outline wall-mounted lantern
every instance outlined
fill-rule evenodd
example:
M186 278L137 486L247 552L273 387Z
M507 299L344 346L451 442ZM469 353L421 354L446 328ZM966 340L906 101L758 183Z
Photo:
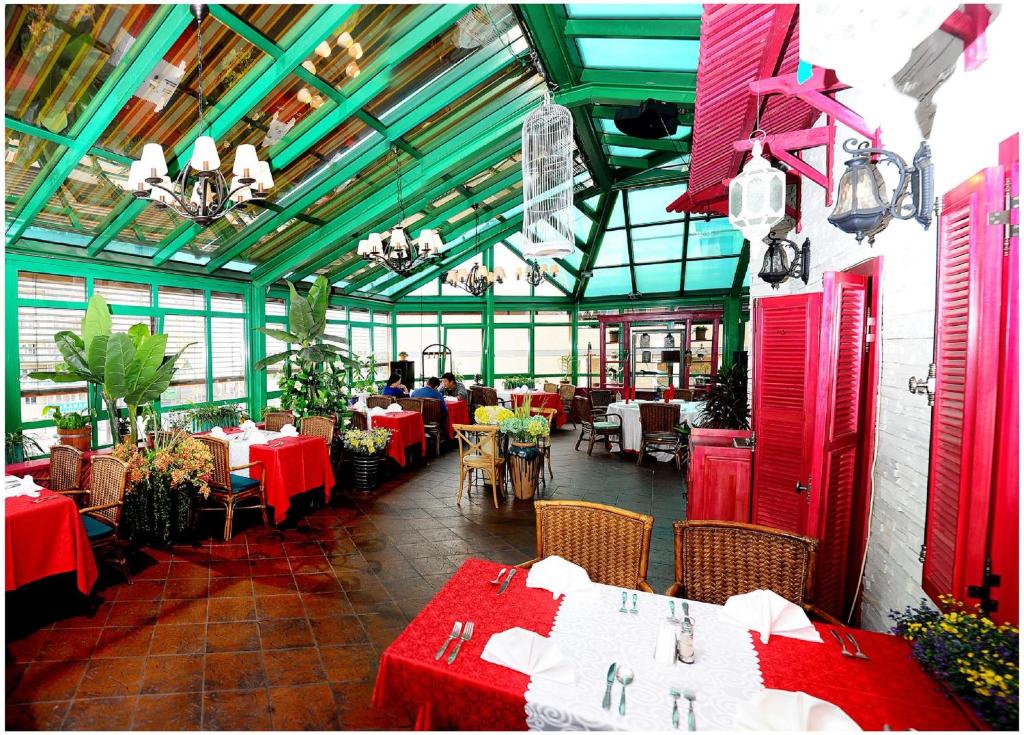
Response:
M764 258L762 267L758 275L762 280L770 284L773 289L778 289L779 285L790 278L798 278L807 284L809 280L810 240L806 238L801 246L797 246L794 242L771 233L764 241L768 246ZM792 260L787 256L786 247L792 249Z

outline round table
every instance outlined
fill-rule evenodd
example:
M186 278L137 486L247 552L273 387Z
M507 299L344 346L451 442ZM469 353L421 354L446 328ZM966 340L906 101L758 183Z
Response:
M635 400L628 403L622 402L613 402L608 407L608 413L620 415L622 423L622 450L635 453L639 452L641 440L641 431L639 405L648 401ZM680 422L693 426L703 407L703 402L695 401L674 400L670 402L680 406ZM673 459L673 455L666 452L657 452L652 455L658 460L666 462Z

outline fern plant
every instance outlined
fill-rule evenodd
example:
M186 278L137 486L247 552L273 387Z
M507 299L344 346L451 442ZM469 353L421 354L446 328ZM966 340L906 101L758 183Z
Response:
M703 408L698 418L699 428L739 430L750 429L747 390L747 374L744 366L734 365L720 368L709 392Z

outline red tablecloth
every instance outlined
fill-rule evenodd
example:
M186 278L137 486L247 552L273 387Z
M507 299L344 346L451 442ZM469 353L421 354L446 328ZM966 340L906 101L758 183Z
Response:
M448 416L447 425L447 432L450 439L455 439L455 433L453 427L454 424L470 424L469 407L467 401L463 400L458 400L460 401L447 403Z
M531 396L531 408L551 408L556 409L557 413L555 420L555 428L560 428L565 424L567 419L561 399L557 393L553 393L542 391L534 391L526 393L511 393L512 400L514 406L519 406L523 401L523 397L527 395Z
M392 435L387 454L394 459L399 465L404 467L406 463L405 449L412 446L420 445L422 454L425 455L427 446L423 418L421 413L413 411L400 411L370 417L373 428L385 428L391 430Z
M6 572L5 589L9 591L47 576L76 571L78 588L84 594L88 595L98 576L96 562L75 502L67 496L36 503L28 496L5 498L6 550ZM39 497L55 495L47 490L42 490Z
M527 571L517 573L505 594L499 597L490 583L502 566L496 563L473 559L466 562L382 655L372 700L376 706L400 704L416 716L416 729L447 730L526 730L525 697L529 676L483 661L479 656L490 635L517 626L549 635L559 604L546 590L525 588ZM765 687L804 692L837 704L865 729L880 730L885 723L894 729L971 729L971 723L928 675L911 659L908 644L896 637L860 631L854 633L871 661L844 659L827 630L823 630L823 645L774 636L766 646L753 636ZM433 657L455 620L474 620L474 635L452 666Z
M335 481L327 446L322 438L309 436L279 437L266 444L251 445L249 449L250 462L261 461L266 472L265 489L267 503L283 517L289 507L291 497L318 487L324 487L328 500ZM260 479L261 467L250 468L250 477Z

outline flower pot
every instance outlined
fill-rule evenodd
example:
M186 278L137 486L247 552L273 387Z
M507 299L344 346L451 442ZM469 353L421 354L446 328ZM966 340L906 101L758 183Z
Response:
M62 445L70 446L82 452L90 451L91 447L92 426L86 426L79 429L57 429L57 433Z
M510 442L507 461L515 497L521 500L528 500L534 497L543 466L543 454L536 443Z
M376 489L379 483L379 455L357 454L352 454L352 462L354 470L354 485L355 489L361 492L371 492Z

